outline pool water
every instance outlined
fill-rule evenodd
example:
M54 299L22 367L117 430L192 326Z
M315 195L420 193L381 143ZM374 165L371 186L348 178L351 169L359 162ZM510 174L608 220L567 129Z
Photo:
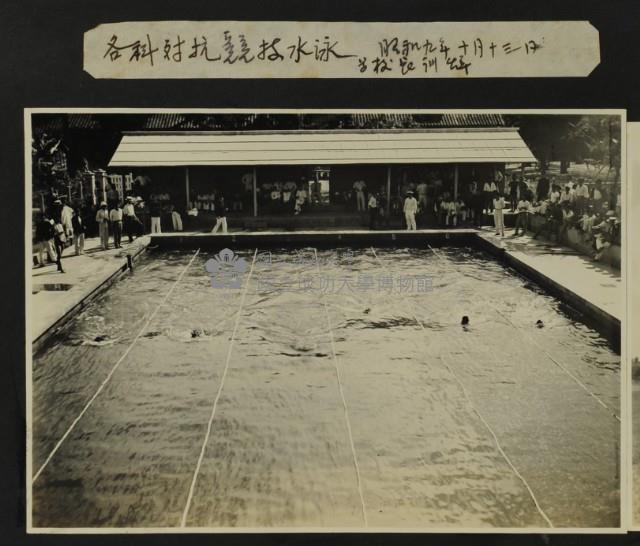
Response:
M574 319L564 304L480 251L470 248L425 248L272 249L270 263L264 249L237 252L247 263L240 288L214 288L205 266L215 252L150 252L139 260L134 271L83 311L33 359L33 526L38 527L366 527L370 528L535 527L612 527L619 526L620 358L599 334ZM463 314L471 318L468 330L459 326Z

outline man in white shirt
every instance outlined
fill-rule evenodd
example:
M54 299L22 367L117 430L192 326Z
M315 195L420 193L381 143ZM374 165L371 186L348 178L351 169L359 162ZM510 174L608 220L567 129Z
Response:
M418 207L418 203L414 196L412 191L408 191L404 202L403 211L405 215L407 230L416 230L416 222L415 217Z
M522 234L525 234L528 226L528 216L532 206L529 200L524 196L517 202L517 213L515 229L514 236L518 236L519 229L522 228Z
M493 197L497 190L497 184L493 181L489 181L484 183L483 190L485 209L487 213L491 212L493 209Z
M356 196L357 208L358 211L365 211L365 196L364 192L366 188L366 183L362 180L358 180L353 183L353 188L356 192Z
M72 223L73 213L73 209L67 204L66 199L62 197L63 201L63 205L61 211L61 223L63 227L68 241L70 242L73 236L73 227Z
M578 213L581 214L583 213L589 196L589 188L584 183L583 178L579 178L577 186L575 190L576 199L575 200L575 206Z
M109 214L106 202L101 202L98 210L96 214L96 223L98 224L101 243L102 250L108 250L109 228Z
M115 248L121 248L121 240L123 225L123 211L119 204L120 203L116 203L109 213L109 218L111 225L111 230L113 235Z
M126 203L122 209L123 215L123 229L128 238L130 243L133 242L133 236L139 224L139 220L137 218L135 213L134 200L132 197L126 197Z

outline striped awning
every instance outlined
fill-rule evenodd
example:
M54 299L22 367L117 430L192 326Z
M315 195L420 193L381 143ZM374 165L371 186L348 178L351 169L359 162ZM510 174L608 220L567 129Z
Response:
M110 167L192 166L200 165L299 165L328 164L407 164L430 163L526 163L537 161L515 128L511 128L486 129L341 131L279 131L130 133L124 135L109 164Z

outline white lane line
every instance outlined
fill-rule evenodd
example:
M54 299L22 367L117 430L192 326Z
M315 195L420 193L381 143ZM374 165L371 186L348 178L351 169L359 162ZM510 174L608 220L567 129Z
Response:
M458 376L453 369L445 359L443 354L441 361L458 384L469 406L478 417L490 433L499 452L507 464L526 489L539 513L550 528L554 527L552 523L540 505L532 489L526 480L517 469L502 447L495 433L492 428L480 412L475 406L466 388ZM427 332L423 324L414 313L413 318L420 326L425 333ZM384 268L383 263L377 255L374 248L371 247L374 256ZM413 308L413 302L405 296L405 300L409 303L409 308Z
M582 381L556 359L540 344L534 339L527 334L512 321L507 315L503 313L488 300L484 299L481 302L494 310L494 312L508 321L520 335L543 352L549 359L599 404L611 414L619 423L621 419L613 409L611 408L585 385ZM449 266L447 261L428 244L429 249L444 263L453 271L465 279L465 275L459 271L454 267Z
M343 411L351 449L354 467L355 469L357 486L360 499L364 527L368 527L368 523L366 510L366 506L363 493L361 477L357 457L350 421L347 402L344 393L335 347L332 327L325 297L323 295L322 299L326 317L332 351L332 357L339 391L343 406ZM317 270L320 272L317 251L314 247L314 252Z
M199 253L198 248L189 262L183 269L174 283L145 323L131 343L110 371L104 380L94 394L71 424L52 450L40 468L33 477L32 484L33 485L58 450L80 420L94 401L99 395L107 384L121 363L127 356L162 306L170 296Z
M186 523L195 490L197 480L204 456L206 451L206 447L209 440L217 407L225 381L228 370L236 333L238 328L249 284L255 264L258 249L256 247L250 269L242 295L234 326L228 348L226 360L223 372L214 401L207 427L206 432L194 473L192 479L186 503L181 520L180 527L186 527Z

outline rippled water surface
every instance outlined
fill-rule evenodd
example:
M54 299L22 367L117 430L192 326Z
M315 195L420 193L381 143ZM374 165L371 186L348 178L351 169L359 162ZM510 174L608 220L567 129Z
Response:
M203 266L213 253L200 252L177 283L194 253L151 253L140 260L135 271L82 311L33 361L33 473L40 471L33 487L33 524L37 527L157 527L186 525L204 527L429 527L618 526L619 516L619 358L596 332L571 318L563 304L480 252L469 248L299 250L275 251L267 264L261 250L241 289L214 289ZM468 331L459 326L463 314L471 318ZM239 252L251 265L254 250Z

